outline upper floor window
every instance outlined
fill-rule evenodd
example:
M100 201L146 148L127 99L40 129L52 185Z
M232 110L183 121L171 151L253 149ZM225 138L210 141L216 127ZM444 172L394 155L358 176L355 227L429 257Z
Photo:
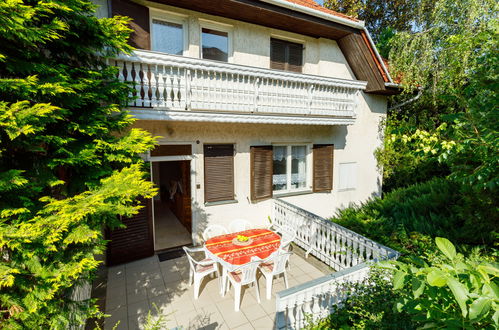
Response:
M229 56L229 37L228 32L220 31L208 28L202 28L202 58L226 62L228 62Z
M184 29L182 24L175 23L157 19L152 19L152 50L165 53L177 55L183 55L184 49Z
M286 71L302 72L303 58L303 45L298 43L272 38L271 37L270 48L270 69L288 70Z

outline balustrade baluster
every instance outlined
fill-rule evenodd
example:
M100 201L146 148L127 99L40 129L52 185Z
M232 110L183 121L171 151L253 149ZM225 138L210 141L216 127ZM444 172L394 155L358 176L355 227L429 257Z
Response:
M144 107L150 107L151 105L150 84L150 75L151 77L150 65L142 63L141 67L143 86L143 103Z
M142 75L140 67L140 63L133 63L133 70L134 74L133 75L133 79L135 90L136 95L135 93L136 98L135 103L136 106L143 106L143 98Z
M151 102L150 100L152 108L153 107L158 105L158 97L156 93L157 91L157 82L156 78L157 74L157 65L151 65L149 66L150 70L149 74L150 78L150 88Z
M157 94L158 96L157 101L157 105L160 107L165 107L166 104L165 99L165 84L164 79L165 67L164 65L160 65L159 69L157 71Z

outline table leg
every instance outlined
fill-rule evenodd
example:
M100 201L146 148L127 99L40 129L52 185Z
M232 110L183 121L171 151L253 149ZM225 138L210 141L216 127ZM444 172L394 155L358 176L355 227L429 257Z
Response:
M221 292L220 292L222 297L224 297L226 292L227 277L228 275L226 267L223 267L222 265L222 279L221 277L222 285L220 286L221 288Z

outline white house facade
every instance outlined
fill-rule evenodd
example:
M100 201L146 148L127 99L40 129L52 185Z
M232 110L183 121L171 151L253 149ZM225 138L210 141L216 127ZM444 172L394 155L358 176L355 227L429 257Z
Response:
M126 15L133 18L131 43L137 48L131 55L122 55L108 63L119 67L119 79L133 83L135 99L128 108L137 119L135 125L161 137L159 146L144 157L150 162L151 178L160 188L160 194L152 201L144 201L146 206L127 229L108 233L114 242L110 246L111 263L118 263L179 245L201 243L203 230L212 223L226 226L236 218L248 219L257 227L266 226L272 213L272 198L278 198L323 217L331 217L337 210L354 203L360 203L381 193L381 176L373 151L382 144L380 126L386 114L388 96L398 91L361 22L321 7L311 0L254 0L180 1L168 0L148 1L94 1L100 5L98 16ZM124 260L112 251L132 250Z

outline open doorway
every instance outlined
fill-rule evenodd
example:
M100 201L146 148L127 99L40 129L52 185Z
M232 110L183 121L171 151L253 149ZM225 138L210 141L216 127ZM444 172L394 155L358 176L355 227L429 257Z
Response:
M154 197L154 230L155 250L158 251L191 244L192 242L192 222L191 199L190 164L190 160L180 160L178 161L156 161L152 162L152 174L153 181L160 189L160 193Z

